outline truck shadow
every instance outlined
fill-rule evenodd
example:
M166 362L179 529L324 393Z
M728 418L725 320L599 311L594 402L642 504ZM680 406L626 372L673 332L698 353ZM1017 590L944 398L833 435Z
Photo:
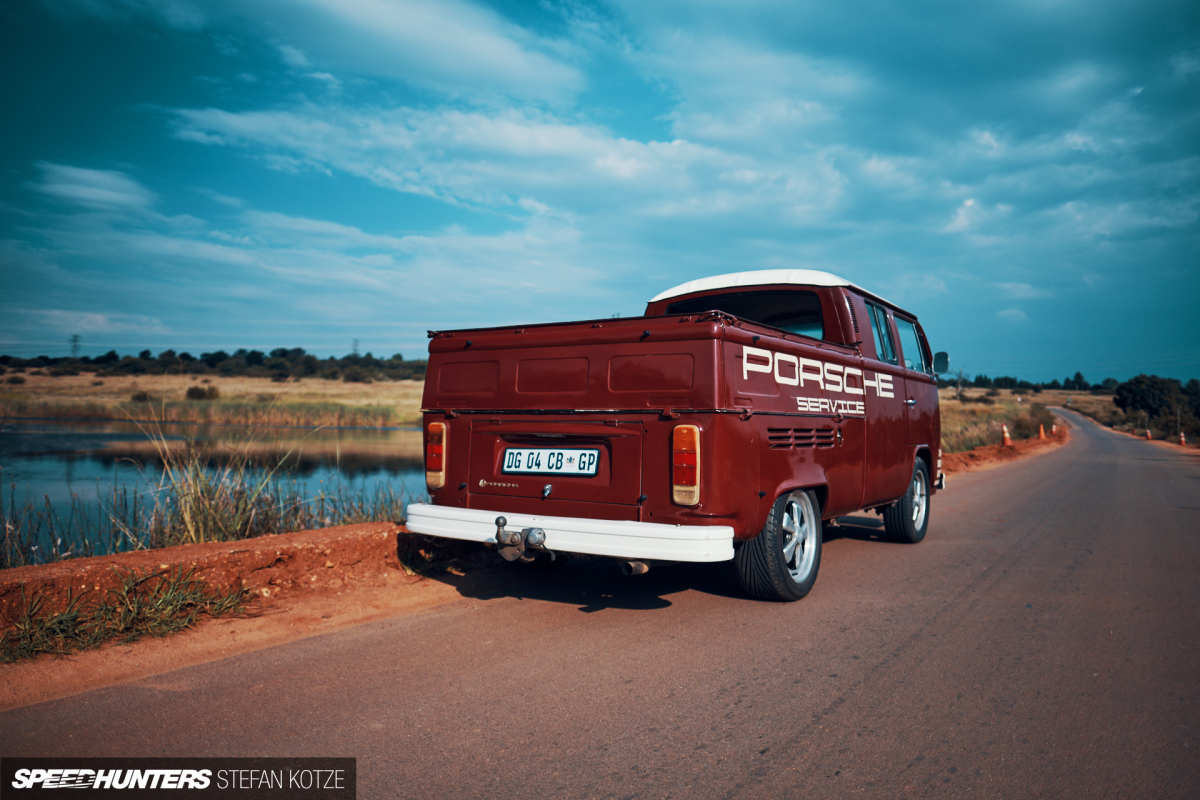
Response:
M732 564L728 562L709 564L657 563L645 575L629 576L621 574L616 560L597 557L575 556L531 563L505 563L493 552L480 545L460 548L453 558L431 561L418 570L425 577L451 586L463 597L481 600L517 598L575 605L580 612L589 613L612 609L631 610L652 610L671 607L670 595L692 590L737 599L746 599L738 587Z
M516 598L574 605L582 612L589 613L612 609L631 610L652 610L671 607L670 595L692 591L752 602L740 589L732 562L698 563L656 562L647 574L634 576L622 575L617 560L599 557L571 555L552 562L543 559L532 563L504 563L495 552L481 545L458 542L448 545L428 544L434 540L399 534L400 559L425 577L451 586L463 597L480 600ZM884 540L883 521L877 516L851 516L839 518L837 525L825 525L823 542L845 539L868 541ZM408 543L415 539L425 542L434 556L421 562L412 557L417 548Z
M827 543L839 539L850 539L864 541L886 541L883 519L877 516L847 516L837 518L837 524L825 524L823 531L823 542Z

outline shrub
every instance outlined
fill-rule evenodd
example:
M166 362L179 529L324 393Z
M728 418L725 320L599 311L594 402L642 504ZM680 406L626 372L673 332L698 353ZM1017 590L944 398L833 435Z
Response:
M104 384L104 380L95 380L90 384L93 386L100 386Z
M371 379L367 371L359 367L353 366L343 370L342 378L344 382L349 382L370 383Z
M27 380L21 375L11 375L6 378L6 383L15 385L24 384Z
M1019 439L1026 439L1035 437L1038 432L1039 425L1048 431L1055 422L1053 415L1041 403L1033 403L1026 415L1017 418L1014 422L1012 428L1012 435Z
M148 392L140 390L132 393L130 400L136 403L143 403L152 402L154 399Z
M190 386L185 393L188 400L216 400L219 396L219 389L215 386L210 386L206 387L200 386Z

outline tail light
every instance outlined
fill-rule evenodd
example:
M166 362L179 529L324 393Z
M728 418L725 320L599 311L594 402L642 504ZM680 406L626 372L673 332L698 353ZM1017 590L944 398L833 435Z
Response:
M446 447L446 424L442 422L430 422L427 427L425 454L426 481L428 489L438 489L445 485Z
M672 442L672 499L676 504L688 506L698 505L700 496L700 449L699 428L695 425L678 425L673 429Z

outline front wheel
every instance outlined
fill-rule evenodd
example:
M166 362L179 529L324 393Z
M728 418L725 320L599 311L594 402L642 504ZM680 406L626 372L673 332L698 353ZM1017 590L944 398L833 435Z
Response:
M742 589L751 596L771 600L794 601L808 594L816 579L820 563L822 536L822 523L819 505L812 491L796 490L782 496L775 502L759 535L741 545L735 555L735 563Z
M884 509L883 514L886 534L892 540L905 543L918 543L924 538L928 524L929 512L929 481L928 470L923 460L918 458L915 463L912 477L906 494L899 500Z

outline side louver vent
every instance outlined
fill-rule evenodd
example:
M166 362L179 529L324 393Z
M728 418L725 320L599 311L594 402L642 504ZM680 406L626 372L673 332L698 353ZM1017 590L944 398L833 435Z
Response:
M829 427L821 428L768 428L767 434L769 447L773 449L814 448L826 448L834 446L836 433L834 428Z

